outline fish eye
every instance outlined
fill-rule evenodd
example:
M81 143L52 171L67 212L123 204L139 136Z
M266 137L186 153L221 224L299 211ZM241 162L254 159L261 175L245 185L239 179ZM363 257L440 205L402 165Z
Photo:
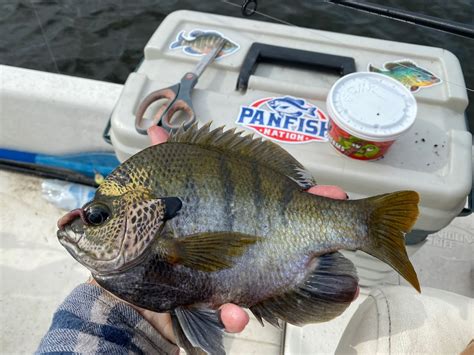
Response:
M95 205L90 205L85 208L84 212L84 216L86 223L87 223L94 226L98 226L106 222L109 218L111 213L108 207L104 205L100 204L93 204Z

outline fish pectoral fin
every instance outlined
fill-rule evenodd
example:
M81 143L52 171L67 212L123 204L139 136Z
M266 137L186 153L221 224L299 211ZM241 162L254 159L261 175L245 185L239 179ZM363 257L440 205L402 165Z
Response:
M358 284L357 272L352 262L338 252L318 256L313 259L313 269L302 283L292 290L265 300L249 308L263 326L263 319L275 326L280 327L280 319L295 325L301 325L331 320L342 313L357 296Z
M214 310L202 308L190 308L178 307L172 312L171 316L173 325L173 329L176 335L179 345L185 349L188 354L199 355L209 353L207 354L225 355L223 343L223 336L224 326L219 317L219 312Z
M234 258L240 256L246 251L248 246L253 244L259 240L259 237L239 233L219 232L213 233L202 233L178 239L170 239L165 242L166 258L169 263L176 264L180 264L196 270L211 272L231 267L233 263Z

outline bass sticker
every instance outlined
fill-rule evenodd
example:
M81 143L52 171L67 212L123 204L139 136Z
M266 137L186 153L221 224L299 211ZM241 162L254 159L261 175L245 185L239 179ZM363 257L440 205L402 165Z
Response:
M219 53L216 58L221 58L232 54L239 50L240 45L230 39L219 32L214 30L210 30L192 29L187 35L185 31L181 31L177 36L175 41L170 44L169 49L173 50L181 48L185 54L193 56L203 56L210 52L215 47L216 43L220 38L224 38L226 41L223 48Z
M328 120L326 116L319 108L303 99L289 96L282 97L271 97L260 99L247 106L241 106L236 122L238 124L252 129L261 135L275 141L286 143L307 143L317 141L327 141Z
M443 81L439 77L430 71L419 66L414 61L407 59L402 60L387 62L383 65L383 68L378 68L369 63L368 67L368 71L383 74L391 77L399 81L413 93L418 91L421 88L427 88L441 83Z

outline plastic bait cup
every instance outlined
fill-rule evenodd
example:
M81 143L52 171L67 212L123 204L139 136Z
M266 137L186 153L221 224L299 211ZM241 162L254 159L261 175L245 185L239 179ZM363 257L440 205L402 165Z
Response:
M330 117L328 134L330 142L336 150L349 157L361 160L376 160L383 156L392 144L413 125L417 112L416 100L409 90L399 82L383 74L364 72L357 72L342 77L332 87L327 98L327 111Z

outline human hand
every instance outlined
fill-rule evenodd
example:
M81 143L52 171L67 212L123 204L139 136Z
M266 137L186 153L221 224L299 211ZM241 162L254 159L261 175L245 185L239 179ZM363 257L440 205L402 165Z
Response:
M164 337L173 343L177 343L173 329L171 317L169 313L160 313L147 310L129 303L121 299L110 293L109 294L113 297L127 304L133 308ZM249 322L249 315L240 307L233 304L225 304L220 307L220 317L226 331L230 333L237 333L242 331ZM91 277L88 281L88 283L100 287L100 285Z

